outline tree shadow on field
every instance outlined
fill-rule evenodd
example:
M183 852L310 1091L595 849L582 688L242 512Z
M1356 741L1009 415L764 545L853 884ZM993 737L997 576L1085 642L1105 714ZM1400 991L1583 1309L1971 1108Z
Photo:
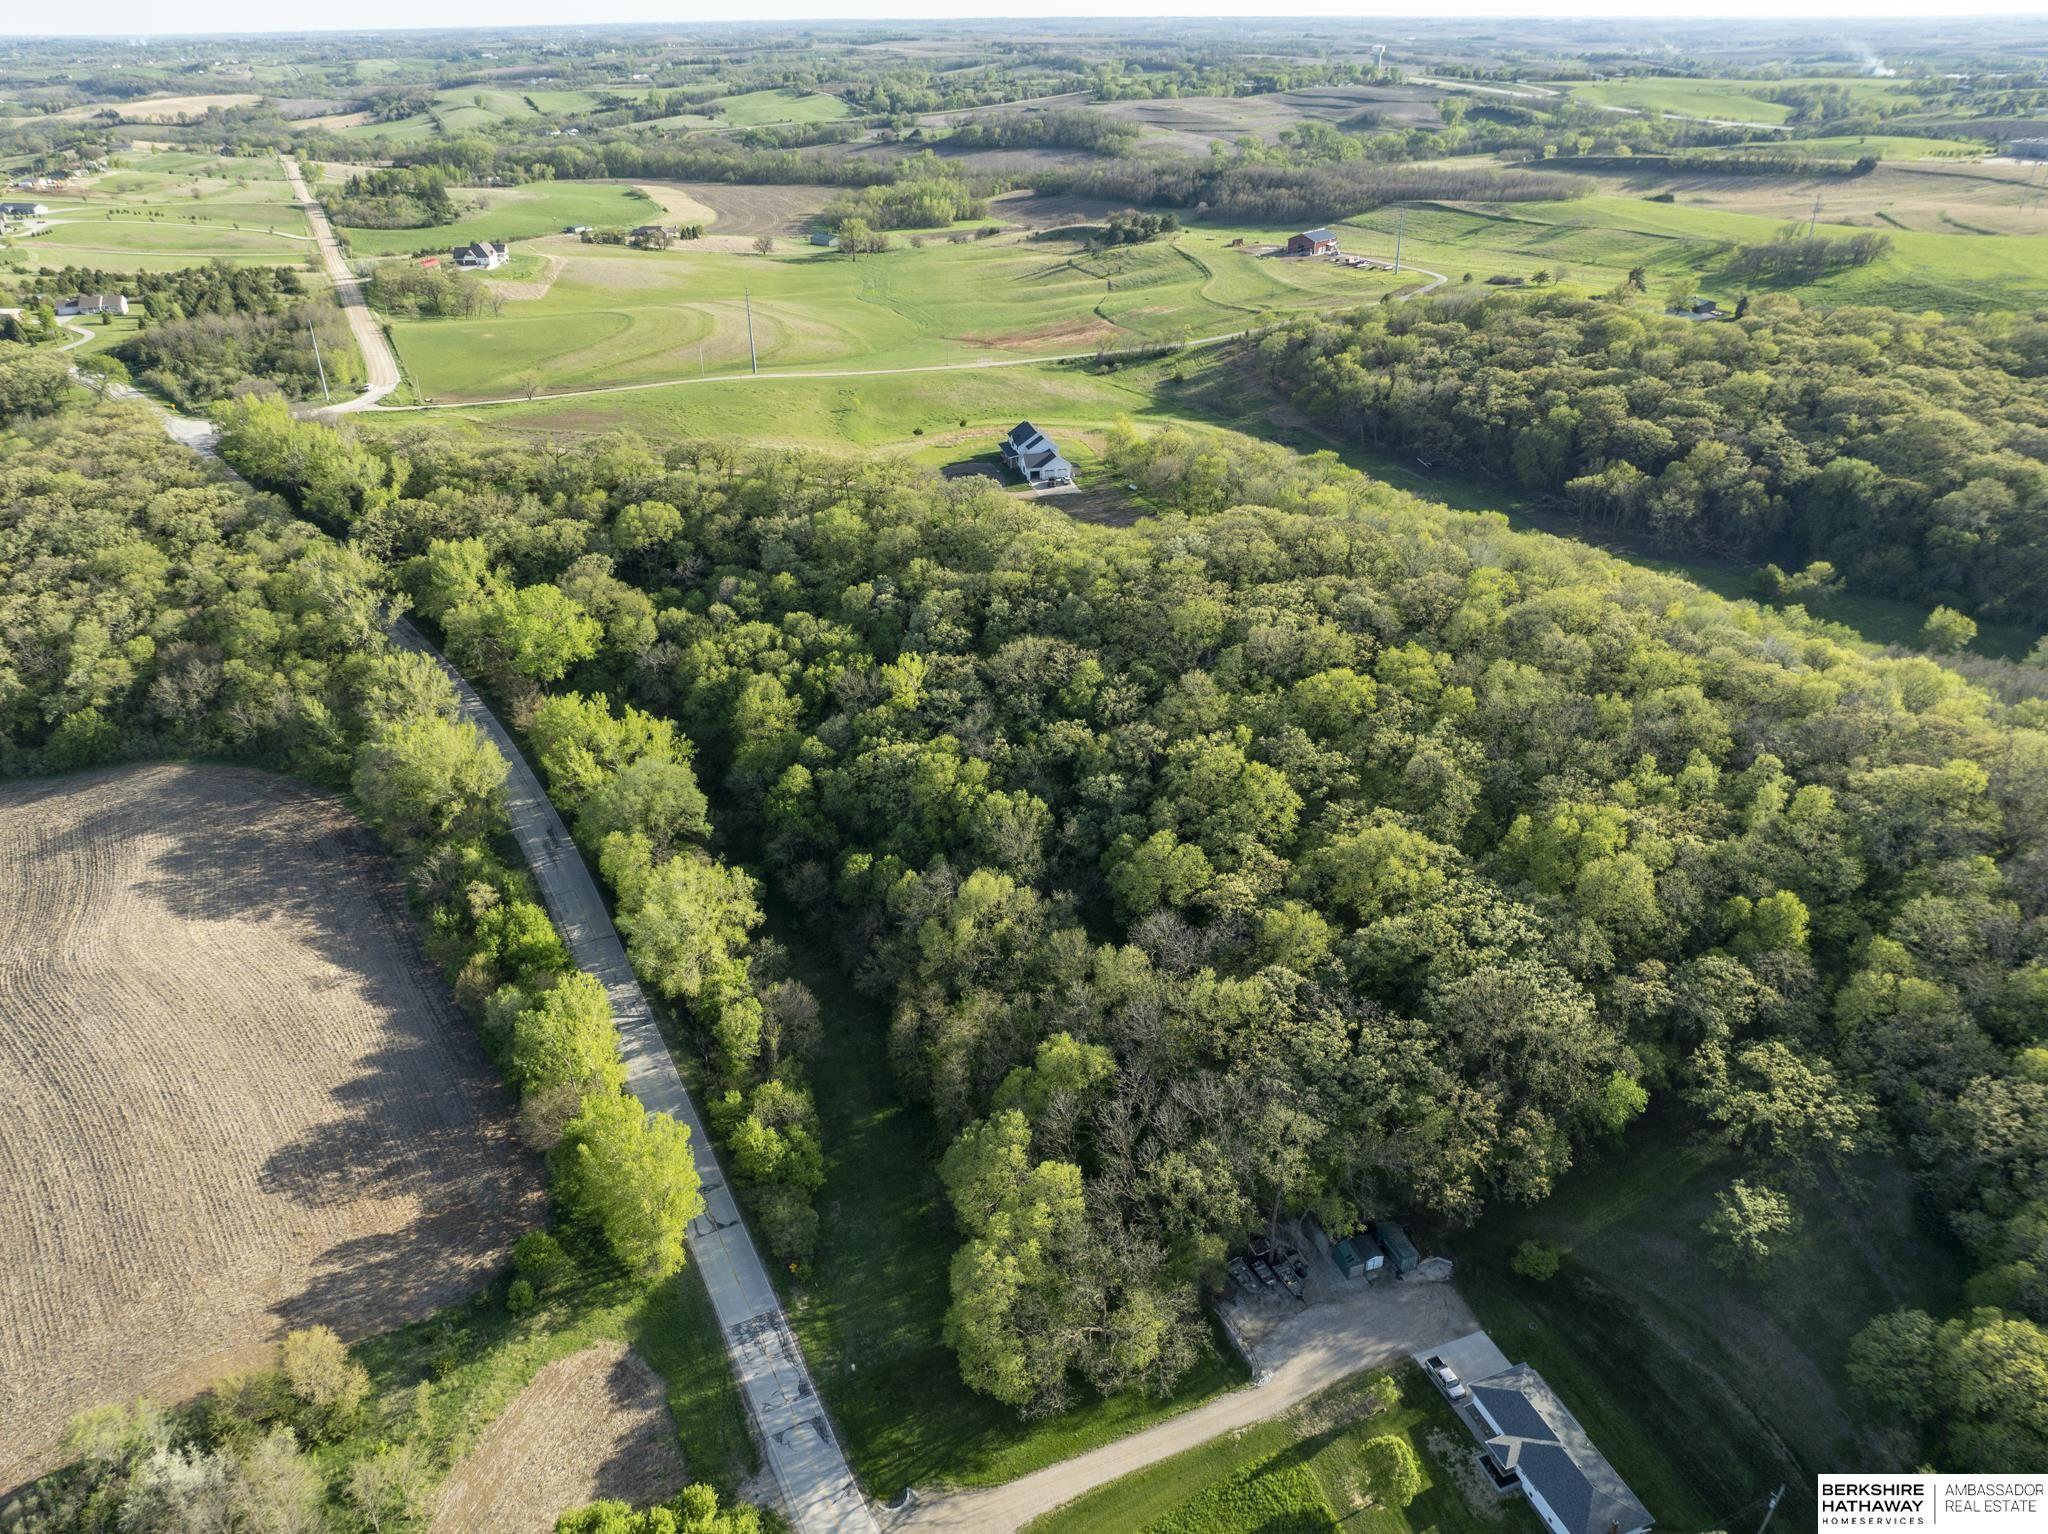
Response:
M637 1354L628 1348L609 1366L605 1383L611 1405L617 1412L632 1414L633 1429L617 1438L594 1469L595 1498L619 1499L637 1505L666 1500L685 1483L685 1468L678 1431L667 1405L665 1384Z
M327 1322L348 1333L377 1328L472 1293L513 1240L537 1223L542 1209L537 1163L513 1133L514 1105L424 950L395 865L367 829L334 797L253 769L188 768L156 785L157 832L171 844L153 858L138 891L183 920L277 926L333 971L319 986L346 991L372 1020L369 1048L344 1064L315 1122L271 1149L258 1172L258 1187L303 1209L331 1211L319 1228L343 1233L340 1242L303 1255L316 1271L301 1291L271 1307L288 1326ZM299 997L281 991L275 1002L285 1015L319 1027L320 1009L302 1010ZM365 1223L396 1227L348 1234Z

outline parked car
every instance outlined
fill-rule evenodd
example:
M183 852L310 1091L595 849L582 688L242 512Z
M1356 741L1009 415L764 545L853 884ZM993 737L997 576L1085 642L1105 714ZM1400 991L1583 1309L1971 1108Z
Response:
M1470 1397L1469 1388L1440 1356L1433 1355L1426 1360L1426 1369L1432 1379L1451 1402L1463 1402Z

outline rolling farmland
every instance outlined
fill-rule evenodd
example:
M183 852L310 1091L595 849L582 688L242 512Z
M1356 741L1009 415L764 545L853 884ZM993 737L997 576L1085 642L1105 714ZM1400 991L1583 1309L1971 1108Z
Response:
M657 254L552 240L540 248L567 263L541 298L506 303L503 313L464 320L396 321L393 336L423 394L450 401L504 397L509 382L531 374L545 392L682 378L699 372L744 371L748 362L746 306L751 303L755 346L763 369L913 367L994 358L1067 353L1234 331L1273 313L1371 302L1400 284L1388 274L1316 263L1262 259L1226 244L1226 232L1203 230L1165 241L1089 255L1070 243L1002 239L901 249L859 261L797 245L763 257L686 244Z
M0 1143L0 1242L13 1258L0 1269L0 1488L48 1468L67 1418L90 1405L144 1394L178 1400L224 1372L256 1362L285 1330L320 1321L352 1336L380 1331L472 1293L542 1212L537 1172L511 1135L509 1103L424 955L401 889L370 834L333 799L259 771L156 765L0 789L0 1071L24 1089L21 1120Z

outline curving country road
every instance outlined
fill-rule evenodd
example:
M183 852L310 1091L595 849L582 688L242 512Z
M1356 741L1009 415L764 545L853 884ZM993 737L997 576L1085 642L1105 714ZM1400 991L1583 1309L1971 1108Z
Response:
M390 342L366 303L360 282L341 249L323 206L311 195L296 159L280 156L291 190L306 218L336 298L347 319L365 363L369 387L352 398L328 406L320 414L337 414L366 409L396 390L401 380L398 363Z
M455 687L462 713L486 733L508 764L507 804L511 827L573 960L605 986L616 1016L629 1087L647 1109L664 1112L688 1127L706 1206L687 1234L687 1246L712 1302L735 1375L788 1522L800 1534L879 1534L875 1518L845 1458L777 1295L593 879L529 763L475 689L407 621L392 626L394 642L432 658ZM147 404L173 439L216 459L211 422L184 416L117 384L108 392Z
M458 692L462 713L488 735L508 763L507 796L512 829L576 964L603 982L616 1014L629 1087L648 1110L663 1111L688 1127L707 1207L688 1233L689 1252L710 1294L736 1377L790 1523L802 1534L877 1534L877 1525L844 1457L782 1307L594 882L560 817L511 737L471 685L403 620L392 631L398 644L432 657Z

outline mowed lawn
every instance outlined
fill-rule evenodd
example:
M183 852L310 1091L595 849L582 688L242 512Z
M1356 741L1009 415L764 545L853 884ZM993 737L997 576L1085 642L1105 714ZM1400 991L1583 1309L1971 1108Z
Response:
M1733 1172L1693 1149L1679 1126L1652 1118L1622 1149L1567 1174L1552 1197L1531 1208L1498 1210L1454 1246L1461 1289L1496 1340L1540 1369L1564 1395L1608 1457L1667 1528L1721 1527L1734 1511L1788 1482L1790 1526L1811 1525L1811 1477L1821 1471L1879 1467L1842 1367L1849 1341L1871 1316L1907 1304L1942 1313L1959 1291L1966 1265L1955 1241L1922 1206L1910 1177L1894 1164L1871 1160L1846 1183L1829 1182L1800 1199L1806 1226L1761 1273L1728 1277L1713 1265L1700 1225ZM1511 1272L1512 1254L1524 1238L1561 1244L1567 1253L1558 1276L1538 1284Z
M478 209L451 224L411 229L368 229L340 226L337 231L355 256L373 256L444 250L476 240L516 240L554 234L576 225L623 229L659 220L660 208L631 188L614 182L533 182L513 188L461 188L452 193L459 204L476 204Z
M510 398L531 375L547 393L747 370L749 303L755 350L762 370L904 368L982 360L1082 353L1228 333L1286 312L1371 303L1395 284L1392 277L1320 263L1262 259L1227 246L1224 234L1203 231L1090 256L1071 243L1001 240L907 246L859 260L794 244L767 258L683 244L663 253L555 242L544 248L567 263L544 297L508 302L498 314L467 319L397 322L393 334L422 394L444 400Z
M1373 1380L1361 1376L1326 1390L1291 1411L1157 1463L1109 1484L1026 1526L1028 1534L1337 1534L1539 1534L1542 1526L1525 1500L1496 1500L1490 1491L1460 1486L1460 1471L1473 1460L1474 1442L1440 1396L1411 1363L1392 1375L1401 1398L1393 1407L1372 1412L1367 1394ZM1366 1442L1384 1435L1407 1441L1424 1467L1424 1488L1406 1509L1364 1504L1366 1483L1360 1452Z

